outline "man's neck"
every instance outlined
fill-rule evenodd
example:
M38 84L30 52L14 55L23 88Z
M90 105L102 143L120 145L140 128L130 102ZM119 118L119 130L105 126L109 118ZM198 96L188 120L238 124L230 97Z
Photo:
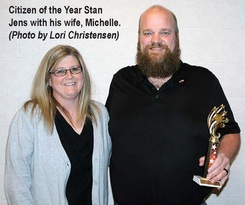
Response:
M155 86L158 91L162 86L164 84L173 76L171 74L171 76L164 78L158 78L150 77L148 78L149 82Z

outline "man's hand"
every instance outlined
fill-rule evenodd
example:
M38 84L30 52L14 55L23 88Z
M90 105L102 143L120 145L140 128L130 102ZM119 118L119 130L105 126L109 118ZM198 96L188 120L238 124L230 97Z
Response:
M222 186L224 185L227 180L230 173L230 162L229 158L226 157L224 153L218 153L217 157L215 161L212 166L208 169L208 173L207 178L208 179L212 182L210 183L215 183L216 181L220 181ZM199 165L202 166L204 165L205 161L205 157L201 157L199 160Z

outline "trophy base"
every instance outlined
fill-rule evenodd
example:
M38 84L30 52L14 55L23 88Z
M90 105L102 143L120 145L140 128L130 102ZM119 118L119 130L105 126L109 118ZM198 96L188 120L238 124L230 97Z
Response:
M201 186L214 187L221 188L222 186L220 182L219 181L214 183L211 183L210 180L207 179L200 176L194 175L193 177L193 181L194 181Z

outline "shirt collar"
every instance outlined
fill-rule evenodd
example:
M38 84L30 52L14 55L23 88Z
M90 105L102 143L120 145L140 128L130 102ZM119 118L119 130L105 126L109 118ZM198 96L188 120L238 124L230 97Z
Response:
M188 80L187 77L185 70L185 68L183 62L181 61L180 67L173 75L171 79L164 84L164 88L165 86L170 87L179 86L183 86L187 85ZM140 71L138 66L136 66L136 73L135 84L137 84L143 82L148 81L146 77L142 75L142 73Z

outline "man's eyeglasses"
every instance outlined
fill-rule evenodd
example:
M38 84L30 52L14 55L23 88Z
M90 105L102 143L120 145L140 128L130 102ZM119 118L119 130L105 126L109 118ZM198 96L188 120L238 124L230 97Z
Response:
M70 71L71 74L78 74L82 72L82 70L81 66L76 66L72 67L70 69L60 68L59 68L53 71L49 71L50 74L53 74L58 77L61 77L66 75L67 71Z

